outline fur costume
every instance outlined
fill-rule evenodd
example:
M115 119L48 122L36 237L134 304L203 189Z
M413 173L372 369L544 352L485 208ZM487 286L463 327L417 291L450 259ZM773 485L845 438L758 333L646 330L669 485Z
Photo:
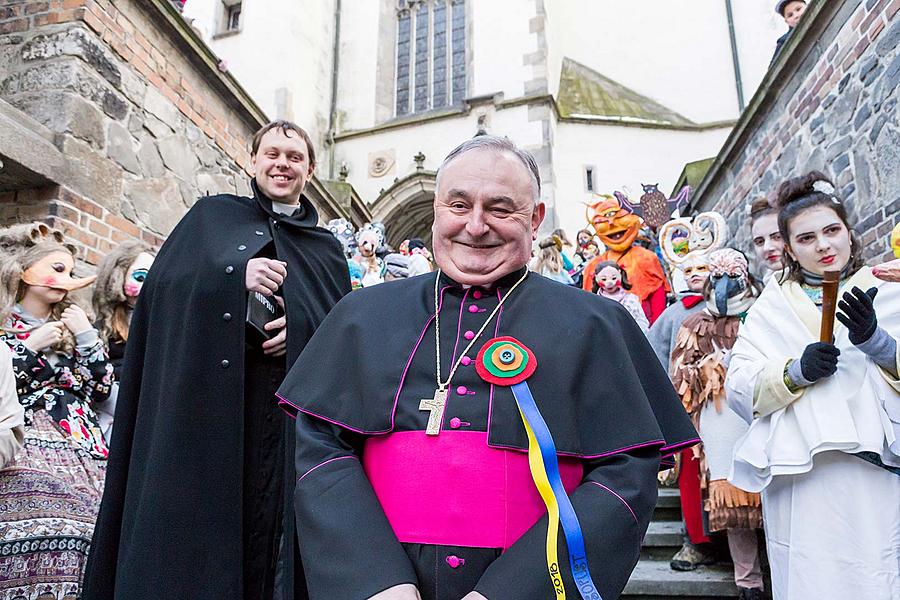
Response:
M726 480L727 472L712 468L707 453L715 451L721 456L729 456L737 440L747 429L746 424L726 405L724 388L728 355L737 338L738 330L746 310L758 294L758 289L750 274L747 260L739 251L721 248L709 254L710 278L705 287L706 310L692 315L685 320L676 338L676 345L673 352L671 372L673 383L704 444L694 449L701 459L701 486L704 491L704 509L709 513L709 531L733 529L756 529L762 526L760 496L737 488Z

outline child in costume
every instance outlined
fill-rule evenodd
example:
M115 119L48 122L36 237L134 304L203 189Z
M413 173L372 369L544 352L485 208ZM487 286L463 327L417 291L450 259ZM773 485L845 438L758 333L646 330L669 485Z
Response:
M622 304L635 320L645 334L649 331L649 323L641 306L640 299L634 294L629 291L632 287L628 280L627 272L614 261L605 261L597 264L595 279L595 291L599 295Z
M778 228L778 209L766 198L759 198L752 203L749 208L750 215L751 237L752 246L758 262L765 267L764 282L768 280L774 273L779 273L783 268L783 248L784 244Z
M0 595L11 597L34 597L35 589L62 598L77 597L101 497L108 450L94 408L108 399L113 381L113 366L108 362L104 346L84 311L68 300L68 293L91 284L95 278L74 278L74 249L59 243L55 234L44 235L37 226L34 235L22 239L22 247L0 251L0 335L12 351L18 398L25 410L24 447L0 472L0 572L8 574L0 579Z
M104 437L108 443L111 438L113 420L118 392L118 381L124 356L133 309L154 259L155 254L148 245L137 241L126 241L111 251L100 264L92 298L93 307L96 317L95 325L102 341L107 349L109 360L113 366L116 378L109 400L99 405L97 411Z
M684 321L691 316L704 310L704 298L703 291L709 277L709 254L725 243L728 233L724 217L717 213L702 213L695 218L682 218L671 220L661 225L659 231L659 247L666 263L681 272L689 291L664 311L650 329L648 338L661 364L669 371L678 333ZM673 570L690 571L715 561L709 538L703 524L702 492L700 485L700 464L692 451L684 451L679 456L677 475L685 533L682 547L671 559L670 566Z
M357 264L363 273L361 283L364 288L383 283L385 271L384 261L377 255L377 251L384 245L384 235L383 226L379 223L368 223L356 234L357 254L353 259Z
M699 471L709 532L727 531L729 549L734 563L734 578L742 600L762 599L763 580L758 551L756 530L763 526L759 494L745 492L727 482L735 444L749 427L726 403L724 385L728 355L737 337L738 327L761 290L750 273L746 257L737 250L726 248L712 251L708 257L710 275L704 290L704 310L688 317L680 328L672 357L671 378L704 444L692 450L702 466Z
M774 598L778 600L869 598L900 599L900 378L898 374L898 337L900 333L900 286L876 280L862 259L863 248L852 231L844 204L825 175L815 171L783 183L778 190L779 228L785 243L785 271L781 277L771 279L741 328L732 352L726 386L729 402L751 426L736 446L730 482L744 490L761 492ZM838 271L841 279L833 341L819 341L822 318L823 279L825 271Z
M571 285L575 284L565 267L562 252L563 241L558 237L554 236L543 239L539 244L539 252L531 262L530 269L531 270L543 276L567 285Z
M588 261L583 270L582 288L588 291L592 289L597 265L601 262L611 260L622 266L627 273L635 294L640 298L644 312L651 325L666 307L666 296L669 286L659 260L654 252L635 244L642 224L641 219L624 207L615 196L595 196L595 200L587 209L587 216L599 239L608 248L604 253Z

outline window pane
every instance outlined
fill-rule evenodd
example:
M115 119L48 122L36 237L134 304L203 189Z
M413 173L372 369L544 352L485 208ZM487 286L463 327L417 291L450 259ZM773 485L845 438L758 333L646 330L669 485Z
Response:
M416 39L415 62L415 111L423 111L428 109L428 71L429 13L427 3L422 3L419 7L416 14Z
M465 0L452 0L452 103L458 103L464 99L466 92L465 34Z
M433 53L433 107L440 107L448 104L447 85L447 8L445 0L438 0L435 5L433 15L434 24Z
M399 15L397 45L397 75L396 98L396 115L406 115L409 111L410 79L410 52L411 16L409 12L404 10Z

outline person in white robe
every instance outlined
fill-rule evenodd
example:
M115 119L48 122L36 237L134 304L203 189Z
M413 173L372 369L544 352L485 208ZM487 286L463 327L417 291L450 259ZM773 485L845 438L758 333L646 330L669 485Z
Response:
M750 429L737 443L729 481L741 489L761 492L774 600L900 599L900 354L900 285L879 281L861 261L862 247L851 232L845 207L824 175L816 172L784 183L779 191L779 227L785 242L785 273L771 279L747 317L732 351L726 385L728 399L735 411L750 422ZM828 270L842 271L833 343L820 342L822 276Z

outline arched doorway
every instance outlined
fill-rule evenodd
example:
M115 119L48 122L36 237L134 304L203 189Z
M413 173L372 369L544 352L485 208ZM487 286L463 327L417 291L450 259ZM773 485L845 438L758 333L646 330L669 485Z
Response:
M399 180L381 194L371 206L374 220L384 222L388 244L396 249L402 241L416 237L422 238L427 246L431 248L432 233L431 228L434 220L433 205L436 172L420 170Z

